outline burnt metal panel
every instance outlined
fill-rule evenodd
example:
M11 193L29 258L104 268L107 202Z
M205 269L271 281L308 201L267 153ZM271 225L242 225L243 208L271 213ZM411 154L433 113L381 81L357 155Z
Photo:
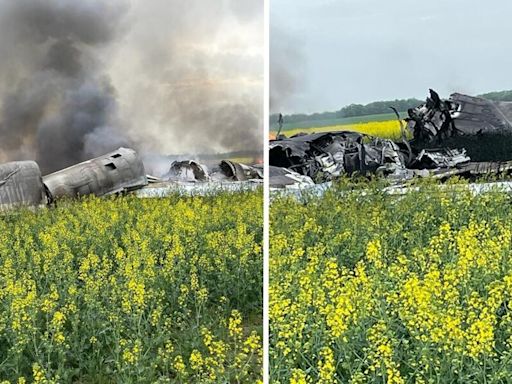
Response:
M182 161L175 161L172 163L168 173L162 177L167 181L203 182L207 181L209 177L207 167L193 160L186 160Z
M409 128L413 133L416 141L427 143L436 140L440 142L449 137L465 135L494 134L512 134L512 102L501 102L489 100L481 97L477 97L456 93L452 94L449 99L441 99L437 93L431 89L430 94L425 103L415 108L409 109L407 121Z
M253 179L263 179L263 173L255 167L240 163L228 160L222 160L219 165L220 170L225 177L229 180L238 181L245 181Z
M29 206L34 207L46 204L46 195L39 167L37 163L33 161L19 161L15 162L11 162L0 165L0 211L19 206Z
M311 178L285 168L273 166L269 166L269 185L273 188L283 188L295 186L296 187L302 187L315 184Z
M148 183L143 163L134 149L122 148L107 154L72 166L43 177L43 181L50 191L53 197L57 198L66 196L71 197L92 194L100 196L137 189L144 186Z
M499 102L477 97L454 93L449 97L453 104L454 108L451 114L455 122L455 128L465 134L490 133L496 133L500 134L507 133L512 133L512 102Z

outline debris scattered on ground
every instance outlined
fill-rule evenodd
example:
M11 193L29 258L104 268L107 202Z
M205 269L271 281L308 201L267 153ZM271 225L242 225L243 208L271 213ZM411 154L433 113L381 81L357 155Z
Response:
M0 165L0 211L22 206L29 207L47 206L61 197L74 198L92 194L98 196L121 194L137 190L140 197L159 197L177 191L185 191L191 193L205 194L219 190L238 190L260 186L263 178L263 165L251 166L229 160L223 160L210 171L206 165L190 160L172 162L168 173L160 178L146 174L143 162L135 150L128 148L120 148L115 151L75 165L42 177L38 164L33 161L24 161L12 162Z
M512 169L512 163L501 159L494 161L474 162L465 148L450 148L442 146L443 141L449 139L455 140L462 136L494 135L498 139L507 135L512 137L512 102L497 102L478 97L474 97L456 93L451 95L449 99L441 99L435 91L430 90L430 94L425 103L408 111L407 127L414 138L407 141L407 134L403 123L397 111L391 107L397 115L402 131L402 141L397 142L352 131L337 131L307 134L297 134L289 138L280 135L269 143L269 154L270 166L287 170L291 174L295 174L291 182L284 183L281 177L270 178L270 187L275 188L296 188L310 185L310 179L315 183L325 183L343 175L349 176L358 175L362 176L375 175L385 177L396 184L418 177L432 176L438 178L447 178L455 175L472 178L489 174L510 173ZM273 170L274 174L284 175L284 171ZM432 143L441 145L432 149Z

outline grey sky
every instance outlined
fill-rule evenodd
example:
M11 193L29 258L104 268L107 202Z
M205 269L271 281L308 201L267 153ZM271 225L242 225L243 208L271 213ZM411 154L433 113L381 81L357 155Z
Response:
M351 103L366 103L377 100L414 97L424 99L430 87L438 90L443 97L455 91L473 94L497 90L512 89L512 1L504 0L479 1L475 0L388 0L271 0L270 5L270 28L271 112L319 112L337 109Z

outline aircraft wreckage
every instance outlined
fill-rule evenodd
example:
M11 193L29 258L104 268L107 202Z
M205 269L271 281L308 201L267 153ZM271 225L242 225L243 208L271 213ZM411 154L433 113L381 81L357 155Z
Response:
M72 166L43 177L37 163L33 161L18 161L0 164L0 212L17 207L41 207L50 205L60 198L75 198L92 194L98 197L115 194L122 194L132 191L137 191L140 197L162 196L169 192L188 187L198 190L197 185L204 186L199 192L208 192L213 186L248 184L258 185L263 177L263 166L250 166L228 160L224 160L210 172L206 166L192 160L173 162L168 173L161 178L146 175L143 162L135 150L121 147L117 150L96 158Z
M507 137L512 138L512 102L500 102L454 93L447 99L441 99L435 91L430 90L430 94L425 103L415 108L410 109L404 124L394 107L402 132L402 141L396 141L374 137L356 132L348 131L337 131L307 134L297 134L289 138L279 135L276 140L271 140L269 146L270 178L269 183L272 188L293 188L331 181L340 175L379 175L387 178L394 183L400 183L415 177L431 177L443 179L456 175L472 178L490 174L504 174L512 172L512 152L506 147L504 159L493 159L493 145ZM481 148L464 148L460 145L465 143L464 138L473 138L473 147L475 142L480 147L484 137L490 138L491 148L486 149L487 161L475 161L474 157L482 160ZM413 138L407 141L407 128Z

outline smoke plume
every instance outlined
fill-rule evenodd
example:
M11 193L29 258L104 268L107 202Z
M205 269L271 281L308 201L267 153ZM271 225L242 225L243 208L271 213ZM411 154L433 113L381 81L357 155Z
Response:
M305 79L304 72L305 55L302 49L301 42L285 32L276 23L271 23L272 38L270 40L270 113L274 113L287 112L289 106L296 97L298 97L306 85L304 79Z
M144 154L211 153L244 150L262 150L262 109L263 43L262 6L260 0L181 1L177 0L108 0L45 0L0 0L0 136L0 161L31 159L38 161L44 174L112 150L121 145L130 146Z
M121 19L127 8L123 3L93 1L77 2L54 0L43 1L21 0L14 2L6 0L0 2L0 55L3 59L0 65L0 146L5 160L36 159L45 173L72 164L111 148L113 143L109 135L100 147L91 148L86 139L101 134L117 123L115 93L109 79L102 71L103 64L98 57L96 49L109 44L116 39Z

